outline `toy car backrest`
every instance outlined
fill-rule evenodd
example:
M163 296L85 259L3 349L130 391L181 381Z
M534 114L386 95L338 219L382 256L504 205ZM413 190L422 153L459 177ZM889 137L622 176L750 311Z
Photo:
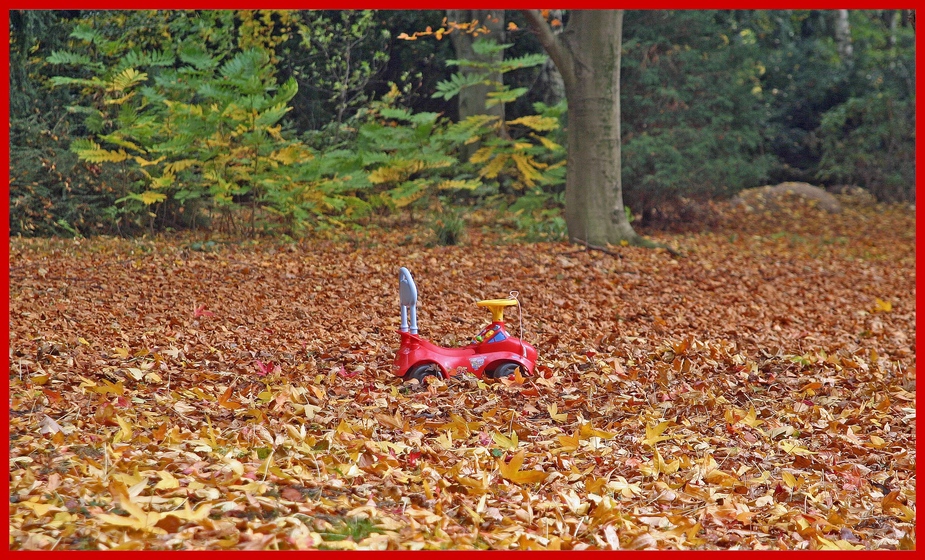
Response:
M400 330L403 332L409 332L409 327L412 334L417 334L418 330L416 320L416 313L417 291L416 286L409 270L405 267L401 267L399 273L400 310L401 316L401 325ZM409 314L410 316L410 326L409 323Z

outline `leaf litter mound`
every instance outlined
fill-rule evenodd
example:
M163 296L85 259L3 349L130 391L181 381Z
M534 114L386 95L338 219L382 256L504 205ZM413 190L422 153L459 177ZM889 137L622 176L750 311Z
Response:
M83 239L10 241L10 546L14 549L717 549L907 549L915 547L915 212L903 207L848 206L837 216L794 204L773 215L729 209L714 231L656 238L684 249L678 260L665 252L617 246L609 254L560 243L520 244L477 223L462 247L427 247L421 230L370 230L349 238L300 242ZM399 323L397 267L412 269L419 288L419 323L423 335L444 346L463 345L488 319L474 301L521 292L524 337L541 352L536 375L485 382L469 376L403 383L390 373ZM512 332L520 330L515 313L507 319Z

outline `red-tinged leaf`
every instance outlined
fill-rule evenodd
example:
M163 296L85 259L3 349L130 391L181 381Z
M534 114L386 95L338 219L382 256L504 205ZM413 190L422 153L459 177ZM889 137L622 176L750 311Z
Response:
M532 397L539 396L539 392L536 386L532 386L527 388L520 391L521 395L528 397Z
M206 310L206 305L202 305L197 308L195 308L194 313L194 317L197 318L205 316L206 317L213 317L215 314L210 311Z
M48 399L49 403L53 405L61 402L62 398L60 392L48 389L42 389L42 391Z
M260 359L254 361L257 367L257 374L260 376L266 376L274 371L274 366L272 362L264 364Z
M344 366L341 366L337 373L341 377L348 378L352 378L358 376L360 372L356 371L352 372L347 372Z

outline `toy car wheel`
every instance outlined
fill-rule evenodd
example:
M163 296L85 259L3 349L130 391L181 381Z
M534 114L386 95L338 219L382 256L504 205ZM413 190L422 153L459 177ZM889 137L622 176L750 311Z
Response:
M515 362L504 362L497 366L492 373L492 377L496 379L505 378L515 374L516 368L521 368L522 374L526 373L521 365Z
M409 381L414 378L423 384L426 377L431 376L439 377L440 373L439 368L434 364L430 363L428 364L421 364L410 369L403 378L404 381Z

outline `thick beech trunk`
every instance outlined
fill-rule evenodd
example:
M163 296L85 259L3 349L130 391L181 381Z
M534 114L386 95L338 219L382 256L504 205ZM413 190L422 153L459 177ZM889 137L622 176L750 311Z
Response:
M640 237L632 228L623 209L621 173L620 98L620 62L623 10L573 10L565 31L557 38L537 10L527 10L525 15L563 77L568 105L568 147L565 204L565 217L569 235L573 240L596 246L626 242L636 245L655 245Z

